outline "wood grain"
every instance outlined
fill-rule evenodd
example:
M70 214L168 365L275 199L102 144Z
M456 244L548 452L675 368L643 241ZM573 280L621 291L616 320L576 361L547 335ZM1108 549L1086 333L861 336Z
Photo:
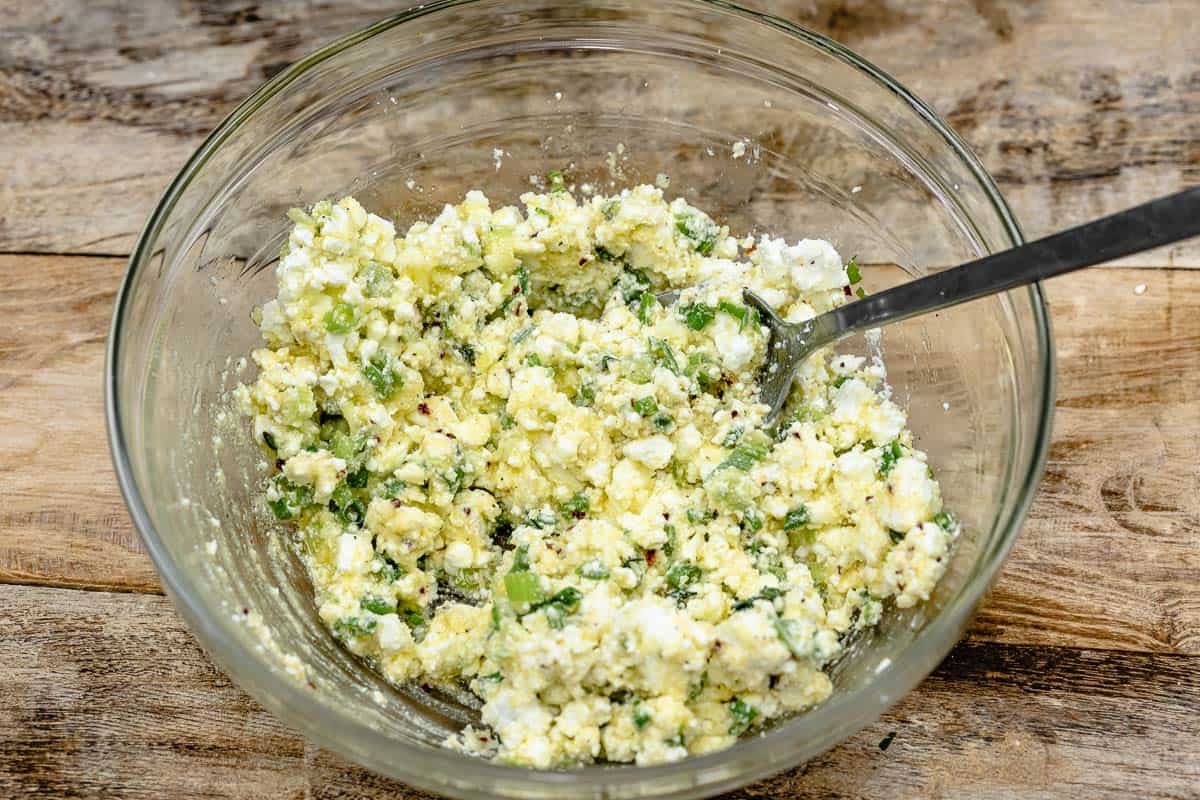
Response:
M44 795L125 798L429 798L311 746L255 704L209 664L163 597L0 585L0 744L0 796ZM1130 786L1143 798L1193 797L1200 773L1200 661L1192 657L970 643L961 644L922 686L876 723L810 764L726 796L727 800L803 796L829 798L914 797L1032 798L1070 796L1127 800Z
M137 591L158 591L158 580L132 527L115 481L108 455L104 424L102 372L105 342L115 293L126 263L118 258L0 256L0 279L6 288L0 295L0 386L0 526L0 582L28 582Z
M965 136L997 180L1029 234L1040 235L1200 181L1200 138L1194 121L1200 112L1200 45L1193 1L1049 0L1007 5L991 0L946 0L916 4L900 0L754 0L747 5L832 35L888 70L934 106ZM0 252L126 253L161 191L210 129L258 84L319 45L397 10L395 4L366 0L339 4L338 10L297 0L269 4L209 2L128 3L110 0L89 3L0 1L5 34L0 37ZM1125 260L1126 265L1200 266L1200 246L1193 241Z

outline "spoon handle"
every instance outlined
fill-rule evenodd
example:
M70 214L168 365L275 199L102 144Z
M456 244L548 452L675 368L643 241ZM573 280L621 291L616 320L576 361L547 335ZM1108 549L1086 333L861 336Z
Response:
M828 312L836 318L837 339L852 332L919 315L1194 236L1200 235L1200 187L1194 187L1055 234L1041 239L899 285Z

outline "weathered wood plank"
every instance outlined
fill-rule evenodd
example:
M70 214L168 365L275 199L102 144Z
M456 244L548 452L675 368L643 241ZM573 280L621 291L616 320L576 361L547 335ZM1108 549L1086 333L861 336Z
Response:
M164 597L8 586L0 588L0 674L5 689L0 707L0 796L112 797L143 798L182 797L302 797L304 750L301 740L251 700L206 660Z
M946 0L916 4L895 0L752 0L748 4L829 34L878 63L927 100L965 136L997 179L1028 233L1039 235L1200 181L1200 140L1194 121L1200 111L1200 53L1192 0L1153 2L1047 0L1015 5L985 0ZM0 251L126 253L158 196L206 132L263 80L323 43L395 11L396 4L365 0L340 4L337 11L296 0L267 4L202 2L132 3L104 0L79 8L66 0L40 3L0 0L5 29L0 39ZM1125 260L1125 264L1200 266L1200 246L1193 241Z
M0 453L0 581L118 588L137 591L158 590L158 580L133 529L118 491L107 452L102 383L104 348L115 292L125 265L122 260L80 257L9 257L0 257L0 318L6 320L0 331Z
M125 798L189 797L428 798L303 743L299 736L257 706L210 665L163 597L0 585L0 783L0 796L44 795ZM732 798L817 796L822 797L1127 798L1133 786L1139 798L1189 797L1200 779L1200 663L1195 657L965 643L919 688L882 719L812 764L726 796ZM894 733L886 750L880 744Z
M1200 598L1192 591L1200 560L1200 476L1194 461L1200 446L1200 272L1114 269L1081 273L1049 284L1060 357L1059 406L1053 445L1043 485L1016 549L969 635L976 640L1200 654ZM112 475L103 427L100 375L110 304L124 264L117 259L0 256L0 273L8 289L0 297L0 315L9 322L0 332L0 421L9 433L0 439L0 582L159 592L159 582L126 515ZM1143 295L1133 294L1134 285L1151 285Z

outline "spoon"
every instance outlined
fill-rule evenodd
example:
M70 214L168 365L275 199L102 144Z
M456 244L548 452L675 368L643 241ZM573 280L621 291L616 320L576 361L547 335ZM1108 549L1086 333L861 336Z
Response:
M748 288L743 290L745 302L756 307L769 330L768 357L762 373L761 402L771 409L762 422L764 429L772 430L777 423L798 366L815 351L835 343L851 334L941 309L1194 236L1200 235L1200 187L1194 187L1043 238L893 287L842 306L800 323L785 323L764 300ZM679 297L676 291L658 296L666 306Z

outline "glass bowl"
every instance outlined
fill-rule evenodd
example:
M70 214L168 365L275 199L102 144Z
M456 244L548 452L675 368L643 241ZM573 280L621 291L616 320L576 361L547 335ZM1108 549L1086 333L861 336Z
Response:
M177 608L213 659L258 701L316 742L382 774L459 797L686 797L725 790L809 759L867 725L929 673L952 647L1013 542L1042 470L1053 403L1053 358L1046 308L1039 287L1025 288L885 329L881 344L896 394L965 529L946 575L928 604L901 613L889 610L877 632L858 641L834 669L835 693L825 704L721 751L662 766L601 765L564 771L537 771L488 763L439 746L470 714L470 708L429 690L390 688L339 646L316 618L306 575L255 496L270 468L229 399L234 386L253 377L244 357L259 341L250 310L275 294L273 270L289 207L352 192L371 210L394 216L401 228L480 187L496 202L512 202L550 169L564 169L569 182L603 189L670 177L669 195L682 195L737 231L830 239L844 256L857 255L870 290L1017 244L1021 233L995 187L966 147L930 109L884 73L834 42L781 21L717 2L604 0L565 4L551 0L428 3L337 42L279 74L235 110L190 159L148 220L117 301L105 375L109 431L118 479L134 520Z

